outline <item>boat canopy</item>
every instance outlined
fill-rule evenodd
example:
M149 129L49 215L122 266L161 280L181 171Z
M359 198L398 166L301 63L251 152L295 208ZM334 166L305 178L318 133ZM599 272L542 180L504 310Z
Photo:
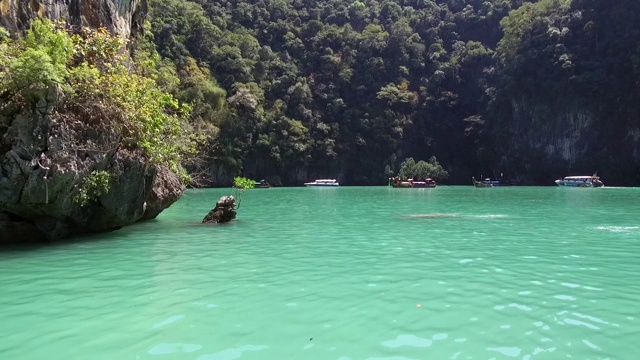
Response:
M567 176L563 178L565 179L563 180L584 180L599 179L599 176Z

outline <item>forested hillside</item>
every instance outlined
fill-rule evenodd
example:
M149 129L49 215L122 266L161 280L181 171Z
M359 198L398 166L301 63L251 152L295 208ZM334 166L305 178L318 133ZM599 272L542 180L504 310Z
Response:
M157 74L165 89L182 101L193 103L192 123L201 132L201 155L187 163L197 185L229 185L234 175L278 179L291 186L316 177L336 177L348 185L385 184L387 176L398 172L399 164L407 157L425 161L433 156L450 172L450 183L468 183L471 175L504 176L527 183L548 184L554 177L598 170L605 179L623 184L639 183L640 133L638 81L640 74L640 4L632 0L619 0L614 7L606 0L544 0L537 2L513 0L421 0L405 1L295 0L227 1L197 0L150 0L147 40L154 43L166 64Z

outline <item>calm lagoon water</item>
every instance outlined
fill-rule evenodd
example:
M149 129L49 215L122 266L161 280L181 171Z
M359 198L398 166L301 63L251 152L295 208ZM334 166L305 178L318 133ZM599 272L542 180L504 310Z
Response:
M640 351L640 188L575 189L524 187L481 189L443 186L433 189L393 189L384 187L298 188L255 189L244 194L237 222L219 227L198 224L220 196L231 193L230 189L192 190L154 221L78 241L28 250L0 251L0 359L194 359L198 360L293 359L636 359Z

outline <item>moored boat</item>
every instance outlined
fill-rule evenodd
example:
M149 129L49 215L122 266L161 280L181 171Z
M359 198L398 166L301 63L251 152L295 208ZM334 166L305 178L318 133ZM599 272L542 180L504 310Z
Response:
M410 179L406 180L402 180L398 177L393 177L395 178L390 178L390 182L392 187L397 188L434 188L438 185L436 183L432 178L428 178L423 181Z
M423 181L413 181L413 187L416 188L434 188L438 185L436 183L433 179L429 178L428 178Z
M512 184L508 181L497 179L490 179L489 182L494 186L511 186ZM486 182L486 179L485 180Z
M603 187L604 185L598 176L595 174L591 176L569 176L555 180L555 182L558 186L565 187Z
M261 180L254 183L254 188L270 188L271 186L268 182L264 180Z
M321 187L335 187L339 186L339 183L334 179L318 179L312 182L310 182L304 183L305 186L310 187L316 186Z
M476 177L472 177L472 181L473 185L477 188L490 188L494 186L494 184L490 181L492 180L488 178L484 179L486 180L478 181L474 178Z

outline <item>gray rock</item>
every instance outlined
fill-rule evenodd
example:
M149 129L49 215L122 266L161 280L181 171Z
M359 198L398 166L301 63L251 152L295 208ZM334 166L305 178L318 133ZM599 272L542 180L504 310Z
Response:
M235 198L232 196L222 196L217 202L215 208L210 211L205 217L202 222L203 223L216 224L229 222L235 219L237 214L235 206Z
M18 243L31 241L54 240L82 233L111 231L141 220L153 219L163 210L179 199L185 189L179 178L167 168L154 165L147 160L142 151L134 146L128 149L120 145L118 134L106 124L93 123L50 115L58 103L57 98L58 90L54 87L46 90L37 101L48 110L24 110L17 112L6 111L0 114L0 122L6 124L6 128L0 128L0 243ZM104 171L110 175L110 185L107 192L99 194L85 204L78 201L83 182L94 171Z
M13 32L26 29L32 20L39 17L45 17L55 20L64 19L73 26L104 27L126 38L130 37L132 33L139 31L142 27L147 10L147 0L141 0L55 0L51 1L39 0L2 0L0 8L0 25Z

